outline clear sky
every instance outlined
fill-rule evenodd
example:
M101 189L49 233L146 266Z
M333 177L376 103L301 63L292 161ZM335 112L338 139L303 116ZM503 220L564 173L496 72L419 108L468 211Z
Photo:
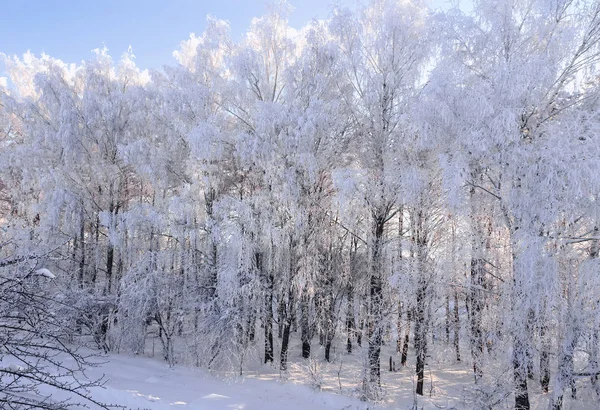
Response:
M159 68L166 64L176 64L171 52L178 48L180 42L188 38L190 33L201 34L204 30L207 14L229 21L234 39L239 39L248 28L252 18L266 14L268 0L0 0L0 53L21 55L29 50L38 56L42 52L67 62L79 62L93 57L92 49L106 46L113 57L118 58L131 45L139 68ZM290 17L290 25L298 29L315 17L322 18L327 17L333 3L356 5L357 0L289 0L295 9ZM4 75L4 66L0 61L0 77ZM433 0L439 4L445 0Z

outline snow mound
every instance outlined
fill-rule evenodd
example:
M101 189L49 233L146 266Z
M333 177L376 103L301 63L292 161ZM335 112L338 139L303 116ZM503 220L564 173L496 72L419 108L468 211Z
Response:
M35 274L39 276L43 276L48 278L51 279L55 279L56 277L51 271L45 268L43 268L35 271Z

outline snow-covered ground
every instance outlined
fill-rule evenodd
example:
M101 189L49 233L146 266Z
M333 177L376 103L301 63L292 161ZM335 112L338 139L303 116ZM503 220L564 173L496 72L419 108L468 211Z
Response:
M413 365L398 368L396 372L389 372L387 366L382 366L383 397L379 404L360 401L357 397L361 370L361 355L359 351L349 355L342 353L335 356L332 364L322 361L322 347L315 346L315 359L305 360L295 353L290 356L290 369L283 378L276 366L262 365L260 361L249 363L242 377L234 375L212 374L197 367L177 366L171 368L159 357L135 356L113 353L97 358L103 363L88 370L87 375L92 380L104 375L106 382L104 388L93 388L92 393L94 399L109 404L116 404L132 410L188 409L202 410L407 410L415 408ZM455 363L442 350L430 358L425 383L425 396L418 397L417 408L427 410L443 409L450 410L481 410L473 402L473 393L479 390L473 385L467 363ZM578 383L578 401L573 401L565 394L565 409L578 410L596 410L600 407L586 382ZM550 394L541 394L538 381L530 380L530 395L533 410L547 410ZM495 380L501 392L512 385L511 374L489 365L490 381ZM505 401L495 405L493 409L512 409L512 398L505 396ZM393 351L393 346L384 346L382 365ZM66 393L54 392L54 399L67 399ZM3 364L9 365L10 360L4 356ZM51 393L46 389L41 390L45 393Z
M337 363L327 364L320 361L318 370L323 387L320 391L310 386L311 380L309 365L299 359L293 361L286 381L282 381L280 374L275 368L268 366L258 366L242 377L214 375L198 368L179 366L172 368L158 358L111 354L105 357L106 363L91 370L90 376L106 375L107 382L104 389L96 388L93 392L93 397L104 402L123 405L128 409L152 410L171 409L222 410L375 410L391 409L407 410L412 408L415 400L412 377L412 367L401 368L398 372L388 372L386 368L382 367L382 380L386 394L381 404L365 403L351 396L353 388L357 388L356 380L347 375L338 380L337 371L341 362L347 373L354 374L354 364L346 355L346 361L340 358ZM418 409L472 409L465 401L466 394L465 387L470 385L470 374L465 365L439 363L426 378L426 396L418 399ZM600 407L584 389L579 389L580 399L572 403L567 393L565 408L576 410L596 409ZM547 410L549 395L539 394L539 385L531 380L532 409ZM510 408L513 400L509 400L496 408ZM343 395L339 393L341 383Z
M216 410L310 410L340 409L351 410L373 410L379 407L345 396L327 392L319 392L307 386L273 380L262 380L258 378L224 378L212 375L200 369L180 366L170 369L167 364L157 359L111 354L104 358L106 363L90 370L89 377L105 375L107 380L105 388L95 388L92 392L94 398L105 403L118 404L130 409L150 410L175 409Z

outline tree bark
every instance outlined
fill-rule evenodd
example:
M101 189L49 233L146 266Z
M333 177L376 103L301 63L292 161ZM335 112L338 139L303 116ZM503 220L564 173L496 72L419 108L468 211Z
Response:
M423 212L420 208L415 213L415 218L413 222L414 236L414 242L413 244L416 248L414 253L416 257L418 281L417 290L415 312L415 337L416 371L417 379L416 392L419 395L423 395L424 377L424 372L426 363L427 349L428 317L427 319L427 301L426 299L428 287L427 274L427 235Z
M401 353L402 349L402 323L403 303L400 301L398 301L398 308L397 329L396 353Z
M528 393L527 371L526 367L527 355L527 344L523 339L525 336L524 318L520 317L520 313L526 311L523 307L525 297L522 293L521 275L516 269L513 273L513 289L512 316L513 320L517 322L514 327L512 336L513 340L513 365L515 406L515 410L530 410L530 405ZM516 267L516 258L513 252L513 267ZM516 249L516 244L513 244L513 250Z
M347 353L350 354L352 353L352 339L354 335L355 331L354 305L354 291L351 283L348 287L348 294L347 307L346 320L347 342Z
M293 303L293 295L291 289L288 292L288 301L287 306L284 304L283 321L282 342L280 356L280 371L287 371L288 353L289 344L292 322L292 317L291 312L294 308Z
M471 327L471 351L473 363L473 371L475 383L483 377L482 363L484 347L482 327L483 301L482 293L483 283L484 260L477 258L471 258L471 287L470 291L471 295L470 299L471 305L470 311Z
M425 298L426 288L424 284L420 284L417 292L415 326L415 340L416 362L416 372L417 378L416 393L423 396L424 377L424 373L426 361L427 342L426 337L427 331L426 331L425 304Z
M550 342L549 337L547 334L547 327L544 322L540 328L540 335L542 348L540 354L540 382L542 389L542 393L549 393L550 375Z
M450 325L451 321L450 304L450 296L448 293L445 298L445 332L446 344L450 344Z
M305 288L302 294L300 303L301 303L300 309L301 311L301 330L302 352L302 357L306 359L310 357L312 333L310 328L309 307L310 300L308 292Z
M255 252L255 263L257 269L265 280L264 319L264 343L265 347L264 356L264 363L272 363L274 360L273 337L273 299L274 277L272 272L264 272L263 254L259 252Z
M382 245L386 215L383 213L374 219L374 239L372 251L372 269L370 281L370 305L368 332L368 344L369 380L371 387L375 386L380 387L380 356L382 341L382 307L383 297L382 274Z
M406 331L405 333L402 351L401 358L401 364L402 366L406 366L408 354L410 332L412 315L410 309L407 309Z
M458 292L456 289L454 292L454 319L453 323L454 329L454 346L456 354L456 358L457 362L461 362L460 349L460 342L459 338L460 328L459 305Z
M79 244L80 255L79 264L79 269L78 276L80 290L84 288L85 273L86 259L85 255L86 250L85 243L85 222L83 214L83 208L81 212L80 223L80 228L79 237L80 235Z

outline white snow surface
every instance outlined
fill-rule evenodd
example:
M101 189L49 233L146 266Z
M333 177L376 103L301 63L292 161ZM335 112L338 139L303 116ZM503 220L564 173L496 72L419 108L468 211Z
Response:
M397 373L388 372L382 367L382 385L386 391L385 396L379 404L361 401L352 395L358 386L356 380L360 373L359 357L341 356L346 375L339 380L336 373L339 364L334 362L331 366L321 363L322 379L322 391L309 386L305 367L299 358L292 357L290 368L286 381L282 381L277 366L257 365L247 371L245 376L225 376L221 373L213 374L203 369L178 365L172 368L159 358L111 353L93 360L103 363L87 370L86 374L89 379L97 379L105 375L105 386L91 389L91 395L95 400L108 404L120 405L129 410L191 409L198 410L412 410L415 404L413 366L401 367ZM431 373L426 376L426 395L418 398L417 408L427 410L481 410L464 399L471 395L467 392L477 387L469 384L472 377L466 364L431 361ZM583 380L578 380L578 401L571 401L569 393L565 397L565 409L576 410L598 410L598 404L592 391ZM532 410L547 410L551 394L540 394L541 388L536 381L531 380L530 397ZM63 392L44 387L39 390L44 394L53 394L52 400L76 399ZM15 360L5 356L0 362L0 367L15 370ZM512 410L513 398L508 397L506 401L493 408L500 410ZM97 406L87 403L90 410L98 410ZM338 382L343 385L343 394L339 393ZM64 356L65 365L72 360Z
M309 387L288 382L240 377L227 379L212 375L202 369L179 366L170 369L167 364L155 359L114 354L109 354L104 364L87 372L88 376L98 377L105 373L107 381L104 388L94 388L91 393L95 399L110 404L120 404L128 409L151 410L174 409L215 410L332 410L374 410L380 408L370 403L362 402L355 398L327 392L319 392ZM66 398L60 393L55 393L54 398Z
M56 277L51 271L45 268L41 268L41 269L36 270L35 274L41 276L43 276L50 279L55 279Z

